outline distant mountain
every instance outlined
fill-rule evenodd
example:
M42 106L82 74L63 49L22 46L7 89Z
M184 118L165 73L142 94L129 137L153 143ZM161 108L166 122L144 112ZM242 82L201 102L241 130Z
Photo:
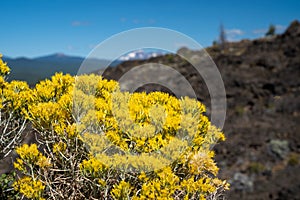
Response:
M69 56L62 53L56 53L54 54L48 55L40 57L35 58L35 60L42 61L48 61L52 62L56 61L61 62L82 62L84 58L76 56Z
M148 52L141 50L137 50L121 56L119 59L113 61L102 59L95 59L93 58L86 60L82 57L66 55L62 53L57 53L39 57L34 58L30 58L22 57L14 58L3 56L3 60L9 64L7 65L11 68L11 72L9 76L9 80L22 80L28 82L29 85L33 85L39 81L50 77L57 72L68 73L72 75L76 75L83 61L85 60L85 64L88 65L88 70L84 71L87 73L97 71L104 68L108 66L116 66L124 61L133 60L144 60L164 54L161 52Z
M57 72L68 73L72 75L76 75L81 65L85 58L80 57L70 56L60 53L48 55L47 56L39 57L31 59L26 57L12 58L5 56L2 59L7 62L9 67L11 68L11 72L7 80L22 80L28 82L29 85L33 85L39 81L50 77ZM100 59L90 59L85 62L88 63L89 69L86 73L98 70L107 66L110 64L110 60ZM119 63L114 63L110 65L112 66Z

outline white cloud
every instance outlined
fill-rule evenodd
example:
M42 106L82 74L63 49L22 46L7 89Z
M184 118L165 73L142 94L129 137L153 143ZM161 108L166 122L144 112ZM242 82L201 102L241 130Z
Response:
M233 29L226 29L225 32L226 36L228 41L234 41L239 39L239 37L245 34L245 32L239 29L235 29L237 28Z
M226 34L228 34L231 35L229 34L234 35L243 35L244 33L242 30L238 29L228 29L230 30L225 30Z

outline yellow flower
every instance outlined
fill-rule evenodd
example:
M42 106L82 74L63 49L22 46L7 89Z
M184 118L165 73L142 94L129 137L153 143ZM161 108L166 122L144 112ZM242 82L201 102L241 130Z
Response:
M130 195L132 188L130 184L130 183L127 182L123 180L117 185L112 186L114 187L111 192L111 193L115 200L116 199L127 199L131 196Z
M24 167L24 163L22 159L19 158L18 157L14 163L14 167L19 170L22 171L26 170L25 169Z
M27 84L27 83L20 81L12 81L9 83L4 83L2 89L1 87L2 102L5 103L6 108L10 111L18 116L23 117L25 117L24 118L28 116L28 105L32 103L33 102L32 97L32 92Z
M0 54L0 76L5 76L9 74L10 73L10 69L7 65L7 64L3 62L2 58L2 54Z
M65 151L67 146L64 142L60 141L60 142L53 145L53 153L57 153L64 152Z
M29 146L28 144L24 144L24 145L17 148L16 149L17 154L21 157L15 162L15 166L17 169L24 170L25 168L25 162L26 164L27 165L34 165L38 166L42 168L48 167L50 165L50 161L38 151L37 146L36 144L32 144Z
M88 160L83 160L83 161L80 165L80 169L84 172L92 175L93 176L99 176L106 168L102 162L101 162L97 159L93 157L92 157Z
M98 179L100 180L98 182L100 186L105 187L106 186L106 182L102 179Z
M70 88L73 87L74 83L74 78L70 75L68 74L64 75L61 73L57 73L49 80L47 79L38 83L35 87L34 92L34 98L39 102L58 101L62 95L66 94L66 93L70 92Z
M38 181L40 180L35 180L30 177L26 176L16 181L13 185L14 189L19 192L26 197L30 199L34 199L41 200L45 198L42 198L43 190L44 192L45 187L42 182Z

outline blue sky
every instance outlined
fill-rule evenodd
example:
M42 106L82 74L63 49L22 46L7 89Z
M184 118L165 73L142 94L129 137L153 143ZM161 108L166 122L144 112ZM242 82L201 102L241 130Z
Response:
M79 0L1 0L1 15L0 52L6 56L15 57L23 56L30 57L35 57L59 52L67 54L85 57L98 44L113 35L130 29L144 27L161 27L176 30L189 36L203 46L211 46L213 40L217 39L220 23L224 25L229 40L249 39L263 36L270 24L276 25L279 32L283 31L291 21L296 19L300 20L300 1L296 0L268 1L257 0L249 1L221 1L213 0L209 1L193 0L178 1L156 0L123 1ZM110 49L103 57L110 58Z

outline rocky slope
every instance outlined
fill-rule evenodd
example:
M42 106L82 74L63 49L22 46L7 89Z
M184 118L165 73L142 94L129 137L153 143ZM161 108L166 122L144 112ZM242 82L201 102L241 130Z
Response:
M300 137L299 133L300 125L300 23L295 20L283 34L251 41L247 40L233 43L227 43L224 50L217 45L206 49L220 70L226 88L227 106L227 115L224 130L227 140L215 147L217 163L221 170L219 176L231 182L231 189L227 194L227 199L300 199ZM197 98L206 104L210 109L210 98L206 85L200 76L194 71L190 64L178 56L167 55L143 61L131 61L125 62L115 68L110 68L105 71L104 77L119 80L124 73L136 66L151 62L164 64L172 67L186 77L196 92ZM171 92L168 88L155 84L149 84L137 89L149 91L158 90ZM176 81L170 79L170 84L176 85ZM165 80L169 80L166 74Z

